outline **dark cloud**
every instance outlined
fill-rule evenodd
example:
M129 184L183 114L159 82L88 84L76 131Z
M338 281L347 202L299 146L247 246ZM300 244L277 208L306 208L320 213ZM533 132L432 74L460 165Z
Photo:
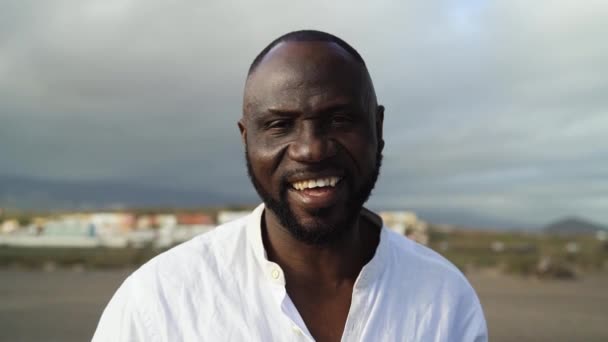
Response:
M607 223L608 123L608 45L604 44L608 6L604 1L533 3L518 0L499 3L480 1L380 1L368 4L343 1L289 4L278 0L255 5L247 1L186 1L171 4L161 1L12 1L3 2L0 22L0 173L64 180L112 180L207 190L254 198L245 174L236 121L240 117L241 95L246 69L257 52L276 36L294 29L313 28L333 32L353 44L367 60L380 101L387 106L385 166L373 202L374 206L437 208L470 211L502 218L516 217L519 222L539 223L573 213Z

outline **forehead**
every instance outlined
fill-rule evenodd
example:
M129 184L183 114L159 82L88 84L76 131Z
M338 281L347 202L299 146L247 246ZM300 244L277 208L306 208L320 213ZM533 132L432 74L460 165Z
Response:
M285 42L277 45L267 54L247 80L244 102L245 112L249 108L263 109L269 107L291 107L298 109L309 107L321 106L328 102L353 102L353 104L363 104L368 85L365 68L343 49L335 43L327 42Z

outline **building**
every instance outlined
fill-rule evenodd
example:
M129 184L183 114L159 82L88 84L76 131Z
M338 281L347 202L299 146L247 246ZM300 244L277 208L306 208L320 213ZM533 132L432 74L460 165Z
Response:
M428 233L428 223L418 218L414 212L408 211L381 211L379 214L383 220L385 225L392 229L392 230L417 242L422 244L427 245L429 240Z
M232 211L226 210L224 211L220 211L218 214L217 224L221 225L226 223L243 217L246 216L252 212L250 211Z

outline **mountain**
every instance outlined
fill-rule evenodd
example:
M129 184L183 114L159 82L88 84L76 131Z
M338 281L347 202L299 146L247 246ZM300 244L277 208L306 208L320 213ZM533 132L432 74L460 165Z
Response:
M66 209L112 209L130 207L190 207L213 206L232 202L222 195L206 191L182 190L114 182L72 182L34 179L22 177L0 176L0 207L23 209L41 209L45 210Z
M506 219L468 210L449 208L418 208L409 206L405 207L396 205L380 206L374 203L373 198L366 207L375 211L384 211L389 210L404 211L402 210L413 211L421 219L432 224L447 224L452 226L480 230L533 230L537 227L531 223L515 219Z
M557 221L550 224L545 227L543 231L549 234L568 235L589 235L594 234L598 231L607 230L607 228L602 226L585 220L580 218L574 217L569 217Z
M214 207L225 205L254 204L260 200L256 197L244 194L241 198L203 190L190 190L174 189L157 186L136 185L128 183L101 181L87 182L73 182L0 175L0 208L6 208L26 210L75 210L137 208L181 208ZM474 212L453 209L437 208L409 208L424 220L436 224L443 223L457 226L480 229L528 229L533 228L528 224L514 220L502 219ZM578 218L568 218L549 225L544 230L550 233L567 234L572 232L585 234L594 233L603 227ZM403 208L377 207L372 202L370 208L378 210L403 210Z
M516 219L504 219L488 215L484 215L476 212L453 209L438 209L434 210L430 209L422 209L418 210L414 210L419 217L432 223L441 224L449 224L455 226L483 230L509 230L513 229L522 230L529 230L533 228L531 224L519 221Z

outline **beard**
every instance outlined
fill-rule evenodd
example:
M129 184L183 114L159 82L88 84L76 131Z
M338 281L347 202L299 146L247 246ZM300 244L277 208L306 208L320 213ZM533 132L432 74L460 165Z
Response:
M348 188L350 196L345 205L345 213L338 222L330 225L325 223L323 219L329 217L334 208L324 208L316 210L312 214L316 219L313 223L304 225L294 213L287 199L287 192L291 186L287 180L288 174L280 176L279 198L274 198L261 184L254 174L246 145L245 150L246 163L248 175L256 191L263 201L266 207L274 213L283 227L297 240L308 245L320 247L330 245L339 240L349 231L353 228L363 206L370 196L379 176L382 158L381 148L379 148L376 155L376 165L371 174L362 182L360 187L356 189L352 175L347 172L342 180Z

